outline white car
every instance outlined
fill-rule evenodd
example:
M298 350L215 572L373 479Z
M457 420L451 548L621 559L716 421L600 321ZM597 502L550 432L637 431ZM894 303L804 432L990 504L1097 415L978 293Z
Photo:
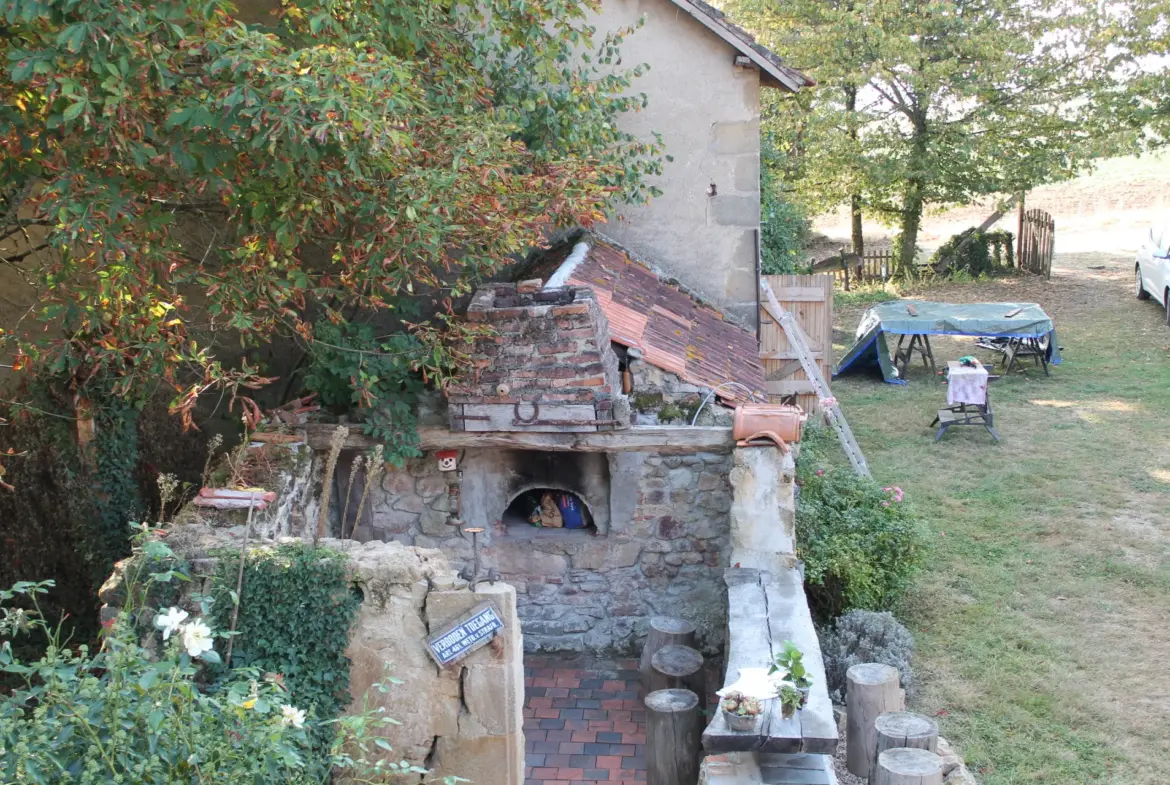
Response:
M1148 239L1142 245L1135 262L1136 294L1139 300L1147 300L1152 297L1160 303L1165 310L1166 322L1170 326L1170 226L1151 229Z

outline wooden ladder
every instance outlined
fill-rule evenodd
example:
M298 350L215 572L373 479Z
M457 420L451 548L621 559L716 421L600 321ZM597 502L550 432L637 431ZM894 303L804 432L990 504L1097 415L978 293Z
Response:
M810 381L818 398L823 400L831 397L831 391L819 367L813 358L803 331L795 317L781 306L767 281L761 276L759 283L767 301L764 307L768 312L783 328L790 346L796 353L802 368ZM839 406L824 407L830 424L834 429L852 467L859 476L871 477L866 460Z

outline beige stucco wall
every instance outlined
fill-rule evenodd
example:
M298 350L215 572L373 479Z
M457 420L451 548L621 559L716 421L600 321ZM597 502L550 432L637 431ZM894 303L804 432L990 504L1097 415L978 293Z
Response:
M654 182L665 193L645 206L619 206L603 231L753 326L756 320L756 231L759 227L759 71L734 66L736 50L669 0L604 0L602 15L595 19L598 41L608 31L646 19L645 25L622 43L623 65L650 64L650 72L635 81L634 91L647 93L650 105L640 113L626 115L622 122L627 131L646 138L659 131L673 160L664 163L664 174ZM717 195L708 195L712 184Z

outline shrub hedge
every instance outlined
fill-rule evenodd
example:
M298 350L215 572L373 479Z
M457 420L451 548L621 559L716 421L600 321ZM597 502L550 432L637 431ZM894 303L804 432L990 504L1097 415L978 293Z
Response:
M807 428L797 467L797 480L800 487L797 505L796 526L798 555L804 561L806 590L812 610L822 620L834 618L851 609L888 610L903 595L923 563L926 539L923 526L899 487L881 487L873 480L857 476L850 469L832 465L825 457L833 436L826 428Z

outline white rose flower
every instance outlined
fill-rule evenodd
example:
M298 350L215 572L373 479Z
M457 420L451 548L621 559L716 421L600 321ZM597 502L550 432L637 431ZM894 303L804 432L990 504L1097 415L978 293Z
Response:
M182 643L190 657L196 658L213 648L213 640L210 628L199 619L186 625L182 629Z
M171 607L164 613L157 616L155 620L156 626L162 629L163 639L168 640L171 635L179 631L182 624L188 617L188 613L176 607Z
M282 724L287 727L290 726L296 729L302 729L306 716L305 711L286 704L281 706Z

